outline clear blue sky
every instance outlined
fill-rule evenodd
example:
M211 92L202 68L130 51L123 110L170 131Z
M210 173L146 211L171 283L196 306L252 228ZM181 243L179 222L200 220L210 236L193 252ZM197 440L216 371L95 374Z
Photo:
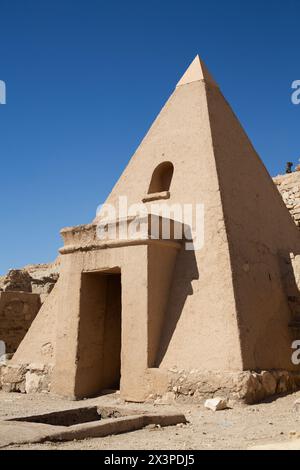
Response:
M61 244L59 231L62 227L90 222L94 216L97 205L103 202L135 149L187 66L198 52L203 58L244 126L271 174L282 172L287 160L297 162L300 155L299 129L300 107L291 104L291 82L300 78L299 41L300 0L209 0L48 0L0 0L0 79L7 83L7 104L0 107L1 208L0 257L0 274L12 267L20 267L28 263L46 262L54 259Z

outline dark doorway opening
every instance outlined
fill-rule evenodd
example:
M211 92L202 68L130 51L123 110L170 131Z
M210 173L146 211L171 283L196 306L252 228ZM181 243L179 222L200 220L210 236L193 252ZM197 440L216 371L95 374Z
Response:
M121 277L120 270L116 269L110 271L82 273L80 300L80 314L78 338L76 383L75 392L75 397L84 397L96 395L107 389L115 390L119 389L121 370Z

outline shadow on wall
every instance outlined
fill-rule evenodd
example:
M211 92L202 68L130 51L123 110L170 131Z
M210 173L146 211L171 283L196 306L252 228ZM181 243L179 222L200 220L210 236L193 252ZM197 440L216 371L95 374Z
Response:
M289 307L291 313L290 326L294 325L299 322L300 325L300 254L292 254L283 252L279 252L279 265L283 283L283 287L286 294Z
M178 322L181 316L187 297L193 294L192 281L199 279L199 273L194 251L186 251L183 246L177 257L169 299L168 306L165 316L161 337L159 349L156 358L155 367L159 367L163 360L170 344ZM290 253L280 251L278 254L278 269L282 285L282 300L288 307L286 311L289 313L287 318L282 312L281 318L274 318L273 321L278 322L277 327L284 328L285 334L292 339L298 337L300 332L300 254L294 254L291 260ZM260 355L265 352L260 347L266 343L259 341L254 350L258 347L256 354ZM270 336L273 330L270 326ZM280 288L280 284L277 284L277 288ZM272 354L274 354L274 348L272 348Z
M244 370L253 370L258 371L275 369L292 371L300 369L292 361L292 344L298 333L291 325L299 319L300 309L300 285L297 281L297 270L300 275L290 256L290 250L278 250L276 254L266 249L261 252L263 261L253 264L253 269L248 274L246 279L242 279L244 273L239 273L241 289L237 291L241 307L237 312L240 335L241 348ZM293 255L297 261L300 268L300 255Z
M178 322L182 313L187 297L193 294L192 281L199 279L199 273L194 250L188 251L183 246L178 254L174 271L173 280L170 291L168 306L166 313L161 336L160 345L157 355L155 367L159 367L167 351ZM172 303L170 303L171 297L172 295Z

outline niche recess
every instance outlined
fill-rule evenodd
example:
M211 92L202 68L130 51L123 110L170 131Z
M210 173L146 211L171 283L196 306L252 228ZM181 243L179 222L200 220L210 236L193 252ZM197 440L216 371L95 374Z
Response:
M163 162L156 167L152 175L151 181L149 186L148 193L143 199L143 202L154 200L163 199L167 199L171 196L169 191L174 171L174 165L170 162Z

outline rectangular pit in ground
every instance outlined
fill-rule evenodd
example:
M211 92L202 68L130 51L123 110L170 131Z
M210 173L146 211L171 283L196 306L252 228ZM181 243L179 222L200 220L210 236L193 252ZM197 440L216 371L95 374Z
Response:
M166 426L170 426L187 422L185 416L179 413L173 412L157 412L153 413L139 410L124 410L120 408L105 407L91 406L93 407L78 408L22 417L9 418L0 422L0 448L10 444L19 443L33 443L49 441L62 441L79 440L96 437L104 437L109 435L125 433L135 431L149 425ZM1 433L3 438L1 443Z
M111 408L100 408L96 406L92 407L80 408L60 411L42 414L9 419L8 421L17 421L33 423L46 424L53 426L60 426L67 427L79 424L98 421L102 421L106 419L118 418L130 415L133 416L137 413L132 413L128 414L123 411Z

